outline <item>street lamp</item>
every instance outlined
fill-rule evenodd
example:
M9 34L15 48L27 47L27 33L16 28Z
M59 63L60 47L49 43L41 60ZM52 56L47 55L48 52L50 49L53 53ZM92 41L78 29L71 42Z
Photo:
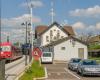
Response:
M26 46L28 42L27 40L28 32L28 26L32 25L26 21L25 23L22 23L22 25L26 26L26 36L25 41L26 45L24 46ZM27 57L29 50L25 47L25 65L27 65ZM29 42L30 44L30 41Z

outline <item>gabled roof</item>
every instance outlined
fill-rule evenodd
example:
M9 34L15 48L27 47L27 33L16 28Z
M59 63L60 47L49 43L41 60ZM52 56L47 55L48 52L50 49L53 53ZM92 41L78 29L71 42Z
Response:
M45 25L40 25L35 28L35 33L36 31L37 35L41 35L41 33L42 33L49 27Z
M53 27L53 25L56 25L59 29L61 26L56 22L55 22L49 26L48 27L45 31L41 33L41 35L48 31L49 29Z
M88 45L86 43L74 37L70 36L62 39L60 39L56 41L54 41L44 46L41 47L46 47L58 45L59 44L70 39L74 39L72 40L77 41L85 45Z
M63 26L63 29L71 35L75 35L74 31L72 27L73 26L69 26L65 25L67 26Z
M35 32L38 33L36 34L40 36L46 32L51 28L54 26L52 25L57 25L58 29L59 28L65 33L69 35L75 35L75 34L71 26L63 26L65 27L59 26L61 25L56 22L55 22L49 26L45 26L41 25L36 27Z

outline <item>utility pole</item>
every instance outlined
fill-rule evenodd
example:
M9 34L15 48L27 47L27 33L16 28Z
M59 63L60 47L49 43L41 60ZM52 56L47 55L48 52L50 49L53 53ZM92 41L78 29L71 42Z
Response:
M33 46L33 33L32 20L32 7L34 7L31 3L30 10L30 16L31 28L31 32L30 30L31 36L30 34L31 38L31 52L29 56L30 57L29 60L31 63L32 58Z
M5 80L5 59L0 58L0 80ZM0 44L1 44L1 20L0 21ZM0 20L1 18L1 3L0 5ZM2 52L1 45L0 46L0 56L1 54L1 50ZM0 0L0 4L1 2L1 0Z
M5 80L5 59L0 59L0 80Z
M7 42L9 42L9 36L7 36Z
M26 51L25 49L26 52L25 57L25 65L27 65L27 59L28 51L26 47ZM26 45L27 43L27 21L26 23Z

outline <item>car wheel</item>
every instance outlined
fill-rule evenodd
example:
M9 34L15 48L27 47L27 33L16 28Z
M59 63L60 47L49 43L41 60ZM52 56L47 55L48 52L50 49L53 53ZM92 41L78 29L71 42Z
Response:
M80 74L79 70L77 70L77 74Z
M70 66L68 64L68 69L70 69Z
M68 68L69 69L70 69L69 65Z
M81 72L81 76L84 77L84 74L82 70Z

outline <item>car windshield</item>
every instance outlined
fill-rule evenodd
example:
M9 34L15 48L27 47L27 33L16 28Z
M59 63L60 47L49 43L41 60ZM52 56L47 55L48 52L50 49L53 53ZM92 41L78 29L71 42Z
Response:
M96 61L86 60L88 61L83 61L83 65L97 65L97 62Z
M43 53L43 57L51 57L51 53Z
M73 59L73 61L71 62L75 63L79 63L81 59Z

